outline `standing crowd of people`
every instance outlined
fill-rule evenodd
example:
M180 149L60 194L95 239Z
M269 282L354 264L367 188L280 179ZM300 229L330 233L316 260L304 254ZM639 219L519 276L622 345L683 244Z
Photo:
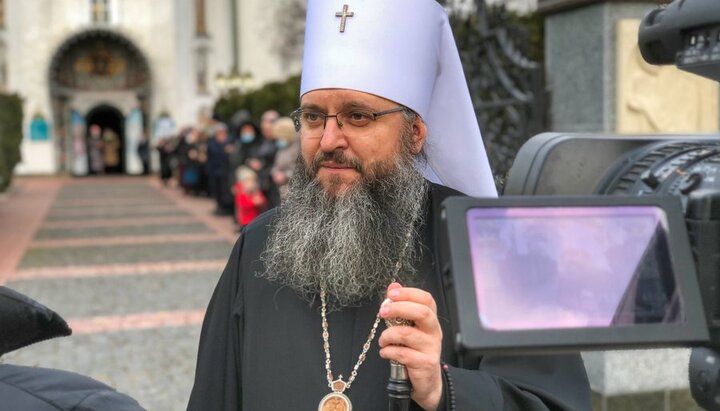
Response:
M269 110L261 115L259 125L245 112L238 113L230 127L215 117L198 125L181 129L177 135L160 140L157 145L160 157L160 177L166 186L173 178L187 195L212 197L216 204L214 214L232 216L239 229L251 222L257 215L278 205L285 196L287 182L292 174L299 151L298 136L291 118L280 116L277 111Z

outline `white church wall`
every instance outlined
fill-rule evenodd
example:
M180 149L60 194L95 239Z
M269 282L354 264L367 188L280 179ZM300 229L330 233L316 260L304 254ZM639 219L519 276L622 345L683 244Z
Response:
M182 104L178 88L181 81L177 73L177 57L174 14L174 0L151 1L141 0L124 0L121 12L124 16L123 29L127 34L143 52L149 63L152 79L152 98L150 112L155 113L165 108L174 116Z
M229 2L225 0L205 0L205 8L206 28L208 34L207 38L192 38L188 50L192 68L191 75L195 76L195 52L200 45L207 47L207 92L203 94L196 92L194 76L188 83L193 97L189 101L189 107L179 126L189 125L197 120L201 111L210 111L220 93L215 83L215 78L218 73L228 73L233 63L231 35L231 16ZM195 17L195 7L185 7L189 12L188 27L194 27Z
M195 85L196 82L194 76L195 70L193 58L193 42L195 35L195 29L194 24L185 24L181 23L176 25L174 29L175 69L177 78L176 89L177 102L182 104L175 104L173 110L166 107L156 107L160 110L171 112L173 118L182 123L185 123L192 119L191 106L196 94ZM173 0L174 6L173 15L173 21L180 22L194 22L194 17L193 8L188 6L193 3L185 0Z
M8 59L8 91L22 96L24 100L24 116L23 129L25 136L21 144L22 160L15 170L19 174L44 174L56 172L54 141L52 137L46 141L30 141L28 135L29 125L33 114L38 113L43 114L47 120L52 119L48 96L48 85L47 72L53 49L53 32L52 28L55 24L52 13L48 11L48 2L41 0L7 1L6 8L6 28ZM66 3L70 0L61 0L57 3Z
M153 87L153 105L165 104L178 111L181 107L176 84L181 84L176 75L176 62L173 11L173 1L115 0L111 3L111 19L109 24L92 25L88 0L16 0L8 3L8 24L9 90L20 94L25 99L25 130L26 134L32 115L39 111L47 119L52 120L49 89L48 71L53 55L68 38L84 30L99 27L117 31L135 44L147 58L152 71ZM44 142L32 142L25 139L22 146L24 159L15 171L19 174L53 173L59 171L55 162L55 140Z
M168 111L178 126L196 123L199 111L211 109L219 93L214 81L218 73L228 74L233 66L232 16L229 0L206 0L206 25L209 36L205 39L198 39L195 32L194 2L187 0L110 0L110 21L105 24L93 24L91 20L90 0L6 0L6 28L3 38L7 47L8 75L8 91L21 95L24 100L24 131L29 136L29 124L34 114L42 114L50 124L50 139L46 141L30 141L28 136L22 143L23 160L15 172L21 174L49 174L60 172L57 158L49 80L49 67L55 54L65 41L82 31L98 27L116 31L135 44L148 60L153 83L150 110L150 126L162 111ZM301 70L299 61L286 67L282 66L273 48L275 21L272 9L263 0L238 0L239 59L243 70L252 73L257 88L270 81L283 80ZM199 43L208 49L207 74L207 93L199 93L196 86L196 53Z
M14 172L18 175L40 175L53 174L57 171L57 167L55 155L55 148L52 142L35 142L24 139L21 145L21 153L22 161L16 167Z
M230 72L233 64L232 43L232 35L231 14L228 0L206 0L206 10L207 28L209 35L212 40L212 45L209 56L209 64L210 87L214 95L220 94L215 85L214 80L217 74L222 73L226 74Z
M269 7L267 2L259 1L240 1L238 15L240 38L240 50L243 67L252 74L257 86L273 81L282 81L291 75L298 74L300 70L300 61L284 66L275 51L273 42L277 40L273 33L277 29L275 15L276 11L274 7Z
M216 98L212 93L213 88L212 62L214 55L213 53L218 51L216 34L218 27L208 26L208 37L198 38L195 31L195 8L189 6L194 3L183 0L175 0L175 21L182 22L175 27L176 37L176 54L177 58L176 68L179 80L178 85L179 99L182 103L173 113L172 118L181 126L190 125L196 122L199 110L205 106L211 106ZM203 93L198 90L197 85L196 53L199 48L207 48L208 67L206 73L207 91ZM226 29L226 25L219 29ZM156 116L160 112L155 112Z

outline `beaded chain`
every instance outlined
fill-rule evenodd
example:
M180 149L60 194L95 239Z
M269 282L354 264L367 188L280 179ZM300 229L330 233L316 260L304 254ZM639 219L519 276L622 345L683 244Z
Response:
M326 296L326 290L323 285L320 291L321 307L323 347L325 354L325 362L326 376L329 388L334 391L337 389L334 386L335 381L331 370L331 359L329 339L329 327L327 319ZM342 388L337 391L342 392L350 387L357 375L357 371L364 361L376 334L377 328L381 320L379 312L378 313L365 343L364 342L363 348L347 382L342 382L342 375L339 375L339 383L341 383ZM417 219L417 216L412 222L410 230L406 233L404 246L395 265L395 271L392 277L394 282L402 266L401 262L411 243L413 228ZM422 205L418 203L415 210L415 215L418 216Z
M321 307L323 347L325 352L325 361L326 377L328 382L328 386L333 389L334 378L331 369L331 359L329 339L329 327L327 319L326 296L326 291L324 287L321 287L320 296L322 306ZM349 389L352 383L355 379L359 368L366 358L366 355L376 334L377 328L381 320L379 312L378 313L369 334L367 341L364 343L363 348L347 382L342 390ZM400 261L409 246L411 238L411 231L406 234L406 242L400 257L395 266L395 272L392 278L396 278L402 265ZM342 381L342 374L338 377Z
M449 365L443 362L441 366L447 389L446 394L447 398L446 403L448 406L448 411L456 411L456 404L455 397L454 388L451 376L449 372Z
M320 294L322 305L321 309L323 333L322 332L323 342L323 346L325 353L326 360L325 361L326 374L329 388L334 389L333 385L334 379L331 369L331 359L329 341L328 321L326 315L326 293L323 287ZM363 346L363 348L347 382L346 381L344 389L349 389L352 383L356 379L358 369L364 361L367 353L375 336L377 328L380 322L380 317L378 314L372 327L367 340ZM338 377L342 380L342 374Z

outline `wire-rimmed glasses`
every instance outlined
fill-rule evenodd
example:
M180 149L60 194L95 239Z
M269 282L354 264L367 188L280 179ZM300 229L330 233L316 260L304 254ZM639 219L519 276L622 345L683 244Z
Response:
M322 137L327 121L328 117L334 117L338 126L348 138L360 137L367 134L371 129L370 125L380 117L389 114L408 110L408 108L403 106L399 106L391 109L378 112L374 112L370 110L358 109L353 109L340 112L333 115L314 110L300 108L291 113L290 115L294 122L296 131L299 132L302 138L312 139Z

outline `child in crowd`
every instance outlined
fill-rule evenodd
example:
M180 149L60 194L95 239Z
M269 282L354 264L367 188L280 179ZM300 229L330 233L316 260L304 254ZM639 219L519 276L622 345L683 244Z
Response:
M233 187L233 191L235 198L235 202L237 223L241 228L249 223L267 208L267 200L260 189L257 174L251 169L245 166L241 166L236 169L236 182Z

